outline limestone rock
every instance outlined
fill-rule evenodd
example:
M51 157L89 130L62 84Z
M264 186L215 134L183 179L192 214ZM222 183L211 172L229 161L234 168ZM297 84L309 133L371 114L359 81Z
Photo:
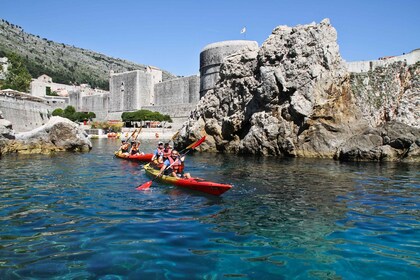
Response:
M214 89L208 91L200 101L181 131L174 144L183 148L207 133L207 141L201 146L202 150L267 155L306 157L321 157L354 160L374 160L410 158L416 154L418 150L413 143L418 143L419 139L407 141L403 135L413 133L413 129L419 126L419 64L409 67L402 63L391 69L382 69L382 72L358 76L349 74L339 53L336 31L326 19L318 24L303 25L294 27L282 26L277 27L259 49L250 47L245 48L225 58L220 67L220 77ZM402 137L381 136L403 128ZM375 84L382 75L389 80L385 87L380 83ZM385 124L394 121L392 130L387 129ZM402 146L410 152L404 152L396 146ZM372 87L372 90L366 90L361 85ZM383 144L388 137L391 144Z
M79 128L75 123L67 119L59 117L52 117L47 124L29 132L20 133L15 135L16 139L3 144L0 148L1 153L9 153L14 152L26 154L39 153L47 153L59 151L88 151L93 147L85 132Z
M44 125L37 129L27 132L16 134L16 140L23 140L29 142L41 142L55 145L55 146L64 148L65 150L76 151L86 151L91 149L92 145L85 132L78 128L77 124L65 118L59 117L52 117L47 124Z
M1 110L0 113L0 140L10 139L14 139L15 138L13 129L12 128L12 123L9 121L4 119Z
M375 129L369 129L361 133L350 138L340 146L335 157L340 160L345 161L399 161L420 162L420 129L411 127L407 125L395 122L391 122Z

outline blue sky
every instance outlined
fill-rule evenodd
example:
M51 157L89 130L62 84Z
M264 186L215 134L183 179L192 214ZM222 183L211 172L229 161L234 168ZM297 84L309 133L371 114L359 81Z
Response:
M68 44L139 63L157 66L178 75L188 76L199 73L199 54L205 45L218 41L242 39L255 40L261 45L277 25L287 25L292 26L314 22L319 22L324 18L330 18L331 23L337 30L341 55L346 61L369 60L390 55L399 55L420 47L420 0L359 0L337 1L261 0L256 1L222 0L201 1L197 0L159 0L155 1L111 0L0 0L0 17L23 28L26 32L61 43ZM247 29L245 36L239 32L245 25Z

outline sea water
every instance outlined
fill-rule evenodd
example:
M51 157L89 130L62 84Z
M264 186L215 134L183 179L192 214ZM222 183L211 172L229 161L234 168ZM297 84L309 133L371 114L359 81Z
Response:
M0 158L0 279L258 279L418 279L420 275L420 177L418 164L390 163L340 163L332 160L247 157L217 154L197 153L187 157L186 170L196 176L217 182L233 184L233 188L219 197L183 189L154 182L149 191L137 191L135 187L149 180L142 169L142 164L114 158L113 153L120 143L116 140L93 140L93 150L89 153L59 153L52 155L7 155ZM145 151L151 152L157 141L146 141L142 146Z

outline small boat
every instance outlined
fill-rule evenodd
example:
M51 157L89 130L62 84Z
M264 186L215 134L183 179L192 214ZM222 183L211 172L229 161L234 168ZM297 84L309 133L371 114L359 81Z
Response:
M130 155L124 154L118 151L119 152L115 152L115 156L119 158L124 159L136 161L146 162L150 162L153 156L153 154L152 153L144 154L140 154Z
M222 184L209 181L199 178L192 178L186 179L163 175L163 176L157 179L158 180L164 183L170 184L181 187L202 192L218 196L222 194L232 188L232 186L227 184ZM146 173L154 178L158 175L160 171L152 167L149 163L144 166Z
M110 132L112 133L108 133L107 136L109 138L119 138L120 136L120 134L118 133Z

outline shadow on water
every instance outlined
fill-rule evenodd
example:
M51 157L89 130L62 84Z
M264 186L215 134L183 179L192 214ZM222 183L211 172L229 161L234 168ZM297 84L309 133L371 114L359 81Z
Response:
M252 279L258 278L271 279L294 278L323 279L393 277L411 278L419 273L418 243L419 237L419 166L414 164L390 163L341 163L329 160L309 159L284 159L197 153L188 157L185 169L195 176L233 185L233 189L218 197L207 195L157 183L148 192L138 192L134 187L149 180L138 163L113 158L113 152L119 145L119 140L93 140L94 148L89 154L65 153L53 155L5 156L0 160L0 273L1 279L38 278L143 278L150 279L198 278L211 279L229 278ZM157 141L144 141L143 148L147 151L152 151Z

